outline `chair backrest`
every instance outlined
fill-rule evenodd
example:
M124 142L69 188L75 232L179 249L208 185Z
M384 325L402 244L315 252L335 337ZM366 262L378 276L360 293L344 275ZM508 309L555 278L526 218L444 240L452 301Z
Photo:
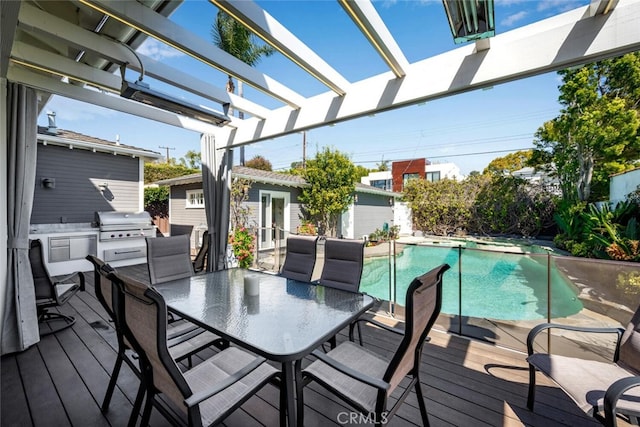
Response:
M442 275L451 267L447 264L443 264L414 279L407 290L405 308L406 312L405 327L405 334L384 375L383 380L391 384L386 395L390 395L402 379L419 368L420 359L424 342L431 328L439 315L442 301Z
M142 362L150 367L153 384L156 389L167 397L187 415L187 409L183 399L193 394L176 363L171 356L167 344L167 308L163 298L157 291L145 284L134 279L112 272L108 276L114 283L114 291L119 295L114 299L116 316L122 320L124 334L127 340L131 342L133 348L142 357Z
M364 246L365 242L361 240L356 240L327 238L325 242L324 255L324 265L319 282L321 285L354 292L359 290L363 267L364 253Z
M627 326L625 331L621 339L619 358L618 363L628 369L635 371L636 375L640 375L640 306L638 308Z
M36 300L51 299L55 299L55 292L54 285L44 262L42 243L39 239L30 240L29 256L34 283Z
M86 259L91 262L94 267L94 285L96 297L110 317L115 321L115 316L113 306L112 283L107 277L108 273L113 268L97 257L92 255L87 255Z
M287 244L285 261L279 275L291 279L310 283L316 261L317 244L318 236L300 236L294 235L287 238Z
M207 258L209 247L209 234L207 229L202 235L202 239L201 246L193 262L193 269L195 273L205 270L206 266Z
M150 281L152 285L182 278L192 277L193 269L190 257L190 243L188 235L176 235L159 239L146 237L147 253L147 262L149 271Z

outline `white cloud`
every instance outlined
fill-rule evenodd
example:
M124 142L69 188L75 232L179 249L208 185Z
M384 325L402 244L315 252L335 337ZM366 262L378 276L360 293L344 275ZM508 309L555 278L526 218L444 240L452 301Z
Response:
M525 11L521 11L514 14L508 16L500 22L502 26L510 27L512 26L519 21L520 21L525 18L528 14L529 13Z
M561 12L567 11L576 8L581 4L577 1L573 0L544 0L539 2L538 1L537 9L539 12L546 11L550 9L555 9Z
M177 57L184 56L185 54L156 40L152 38L147 38L143 44L136 51L141 54L152 58L156 60L160 61L164 59Z
M116 117L118 113L116 111L86 103L59 96L52 96L43 112L52 111L56 112L58 127L66 129L73 129L73 126L65 125L64 122L84 122L99 119L111 118Z
M496 5L505 6L510 6L523 3L530 0L495 0Z

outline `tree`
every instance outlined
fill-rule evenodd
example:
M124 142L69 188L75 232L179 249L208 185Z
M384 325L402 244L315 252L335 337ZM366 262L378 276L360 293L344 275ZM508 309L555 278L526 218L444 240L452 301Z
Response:
M467 183L446 179L433 182L422 179L411 179L405 185L403 191L403 199L408 203L412 213L414 227L427 234L440 235L444 236L463 232L467 230L469 221L471 217L471 208L476 195L469 195Z
M525 151L519 151L507 154L506 156L496 158L490 162L484 170L483 173L488 174L504 175L521 169L526 166L528 160L531 158L532 150L527 150Z
M216 46L252 67L256 65L260 60L262 56L266 57L271 55L275 52L274 48L268 45L260 44L256 43L255 37L250 30L223 11L219 11L211 30L211 35ZM230 93L235 93L235 86L232 75L228 75L228 80L226 89ZM243 97L242 81L238 81L238 92L240 97ZM244 146L242 146L240 152L240 163L244 165ZM244 118L243 112L239 112L239 118ZM233 114L232 110L229 114Z
M376 171L382 172L390 170L389 169L389 161L384 159L380 161L382 162L376 164Z
M311 220L319 224L319 234L335 235L339 215L343 213L353 201L353 195L355 190L356 168L347 156L336 150L326 148L322 151L317 153L315 158L307 161L307 168L302 172L308 186L302 188L299 200L302 204L304 212L308 215Z
M273 170L271 162L262 156L256 154L253 158L246 162L245 166L250 168L267 171L271 171Z
M200 169L201 165L201 153L193 150L188 150L185 154L180 160L180 164L188 168L193 169Z
M369 175L370 171L369 169L364 167L360 165L356 165L358 166L355 166L356 180L358 182L360 182L360 178L364 177Z
M145 184L152 183L161 180L179 177L200 172L200 169L193 169L183 165L178 165L167 163L145 163L144 168L144 180Z
M559 100L563 107L559 116L541 126L536 133L534 143L535 148L530 164L557 176L565 199L583 201L604 199L608 198L608 175L633 167L640 154L640 140L638 136L640 95L640 53L636 52L618 58L605 60L576 69L569 69L558 72L562 77Z

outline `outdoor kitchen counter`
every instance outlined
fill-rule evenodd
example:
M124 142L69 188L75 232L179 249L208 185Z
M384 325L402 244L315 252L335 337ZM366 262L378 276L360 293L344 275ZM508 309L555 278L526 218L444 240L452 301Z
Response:
M58 224L30 224L29 238L33 240L38 239L42 242L45 262L50 274L54 276L65 275L77 271L91 271L91 265L85 258L87 254L97 254L99 228L93 227L91 223L60 223Z
M98 233L99 229L97 226L94 226L90 223L57 223L53 224L30 224L29 234L43 234L64 233L87 232L93 232Z

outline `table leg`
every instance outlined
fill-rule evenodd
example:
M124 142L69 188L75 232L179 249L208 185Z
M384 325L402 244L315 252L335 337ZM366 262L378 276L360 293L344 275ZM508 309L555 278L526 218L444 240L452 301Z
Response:
M286 407L289 427L297 427L296 418L295 396L296 392L294 381L294 369L292 360L287 362L283 362L282 367L283 382L286 398Z

